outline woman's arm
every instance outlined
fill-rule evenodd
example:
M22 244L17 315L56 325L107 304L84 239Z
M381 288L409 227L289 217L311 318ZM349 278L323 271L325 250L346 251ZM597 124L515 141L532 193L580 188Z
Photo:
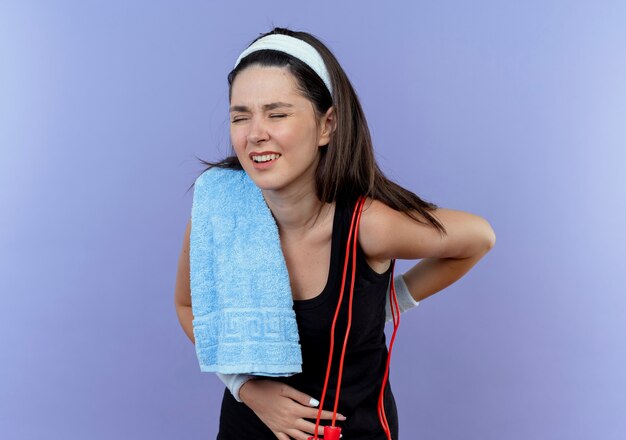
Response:
M175 285L174 302L179 321L184 331L194 345L195 341L193 331L193 320L190 285L190 273L189 252L191 223L191 219L189 219L184 235L182 247L179 258Z
M423 259L403 275L406 285L415 301L420 301L452 284L465 274L494 246L496 239L495 234L489 223L483 218L470 213L451 209L439 208L431 212L445 227L448 235L442 235L431 225L417 222L404 213L394 210L380 201L369 199L367 206L363 211L359 232L359 241L363 250L369 257L383 261L394 258L411 260Z

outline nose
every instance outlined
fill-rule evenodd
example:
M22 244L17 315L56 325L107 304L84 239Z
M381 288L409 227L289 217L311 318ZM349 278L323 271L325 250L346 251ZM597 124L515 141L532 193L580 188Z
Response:
M250 142L255 144L267 140L269 136L266 129L263 121L259 118L252 118L250 126L249 124L250 129L247 137Z

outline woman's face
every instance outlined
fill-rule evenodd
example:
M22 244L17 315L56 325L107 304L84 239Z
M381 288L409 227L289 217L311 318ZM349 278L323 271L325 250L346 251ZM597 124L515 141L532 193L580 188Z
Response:
M312 102L300 94L296 88L296 80L287 68L257 66L253 65L240 72L233 81L231 89L230 116L230 137L235 152L244 169L259 188L268 191L279 191L304 189L308 186L314 188L314 177L320 154L320 146L328 144L332 107L326 115L320 119L319 128L316 124L316 116Z

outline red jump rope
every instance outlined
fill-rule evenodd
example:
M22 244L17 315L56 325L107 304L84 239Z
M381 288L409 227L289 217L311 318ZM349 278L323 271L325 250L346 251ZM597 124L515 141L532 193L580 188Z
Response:
M338 304L334 316L331 329L330 349L326 374L315 426L315 435L309 437L309 440L318 440L318 431L331 369L334 346L334 338L335 326L342 303L350 251L350 245L352 245L352 272L348 310L348 319L339 366L337 385L331 426L324 426L324 440L339 440L341 433L341 427L336 426L336 419L346 347L351 325L354 288L356 269L356 259L359 224L363 206L365 202L365 197L359 196L352 217L347 243L341 287ZM395 290L394 280L394 272L395 260L391 260L392 267L390 293L389 297L394 327L388 350L385 372L382 382L378 402L378 416L388 440L391 440L391 432L385 415L383 396L389 373L390 360L393 346L400 320L400 312Z

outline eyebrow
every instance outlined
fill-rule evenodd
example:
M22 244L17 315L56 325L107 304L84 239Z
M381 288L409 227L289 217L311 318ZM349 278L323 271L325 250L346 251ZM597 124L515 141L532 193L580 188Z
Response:
M286 107L290 108L294 107L293 105L288 103L282 102L273 102L275 103L271 103L263 105L262 107L264 111L271 110L281 107ZM246 112L250 111L250 110L247 106L235 105L230 107L230 112L238 112L236 111Z

